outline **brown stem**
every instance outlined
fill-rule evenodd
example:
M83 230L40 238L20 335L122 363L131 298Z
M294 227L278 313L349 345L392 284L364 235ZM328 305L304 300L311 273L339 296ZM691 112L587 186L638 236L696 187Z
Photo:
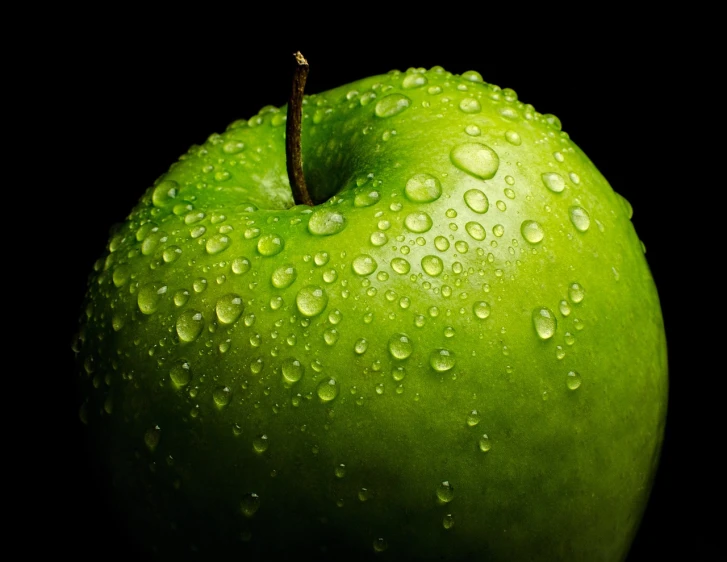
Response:
M287 109L286 136L286 163L288 176L295 204L314 205L307 188L303 172L301 142L301 126L304 89L309 69L308 62L299 51L294 53L295 63L292 90Z

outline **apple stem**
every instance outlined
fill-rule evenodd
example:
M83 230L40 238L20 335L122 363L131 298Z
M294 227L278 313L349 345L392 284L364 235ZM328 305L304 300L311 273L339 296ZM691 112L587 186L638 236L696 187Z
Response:
M287 109L286 136L286 162L288 177L296 206L302 204L312 206L314 205L307 188L303 172L301 142L302 112L304 90L309 68L308 62L298 50L293 54L295 62L292 90Z

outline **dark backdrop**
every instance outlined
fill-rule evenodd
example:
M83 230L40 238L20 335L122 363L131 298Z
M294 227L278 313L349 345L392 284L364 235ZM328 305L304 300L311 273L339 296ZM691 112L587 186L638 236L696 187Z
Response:
M526 31L514 25L523 14L514 13L507 32L489 33L482 18L463 18L449 35L403 21L377 26L374 19L334 24L346 29L326 30L324 21L287 35L272 19L238 21L221 13L201 15L199 20L178 29L173 23L107 16L87 27L77 23L58 31L47 52L48 78L39 81L47 99L32 122L42 142L51 139L60 161L44 177L65 177L62 189L55 188L48 206L61 224L53 235L56 282L61 279L62 298L56 298L54 333L62 337L54 356L53 430L64 469L51 484L58 497L48 496L56 514L52 527L54 548L78 561L133 555L93 487L74 388L76 373L70 346L88 272L105 247L110 224L123 220L144 190L193 143L200 143L235 119L251 117L262 105L284 105L290 89L291 52L300 48L312 64L306 90L312 94L375 73L438 65L456 73L477 69L488 82L515 89L521 100L560 118L564 129L635 209L633 222L648 250L647 255L662 301L669 347L670 399L665 444L651 499L628 562L655 560L678 553L691 561L716 560L716 525L707 508L719 487L717 467L709 452L716 439L716 416L704 385L713 376L699 348L701 326L691 323L690 312L701 292L690 274L689 246L699 234L699 219L683 212L701 179L687 172L696 140L691 129L693 89L689 56L679 58L668 33L635 20L599 34L590 29L551 21ZM37 167L48 165L37 157Z

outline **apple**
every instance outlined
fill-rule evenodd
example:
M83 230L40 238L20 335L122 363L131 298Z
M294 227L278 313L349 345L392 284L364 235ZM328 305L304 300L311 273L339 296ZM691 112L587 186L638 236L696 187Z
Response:
M113 229L105 251L92 269L75 344L83 399L79 412L112 484L115 509L141 551L162 559L207 559L218 555L269 560L313 556L317 559L623 560L636 532L650 492L663 437L668 387L666 341L658 294L631 217L632 209L563 130L556 116L540 114L511 90L487 84L475 70L456 75L438 67L374 76L305 98L299 132L288 126L297 114L271 106L194 146L149 187L123 223ZM299 148L303 164L290 156Z

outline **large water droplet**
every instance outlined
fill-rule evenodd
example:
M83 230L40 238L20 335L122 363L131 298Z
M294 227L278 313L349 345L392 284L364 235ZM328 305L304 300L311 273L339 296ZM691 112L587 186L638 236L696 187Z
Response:
M377 190L366 187L366 188L357 189L355 193L354 206L361 208L372 206L380 200L380 194Z
M342 213L329 207L319 207L311 213L308 225L309 232L315 235L323 236L327 236L339 233L346 227L346 219Z
M565 181L563 177L559 174L554 172L548 172L541 175L542 180L545 186L550 190L556 193L562 192L565 188Z
M491 311L491 307L487 302L483 301L476 301L473 306L473 311L477 318L484 319L489 318Z
M557 326L556 318L553 312L549 309L545 307L536 307L532 313L532 322L538 336L544 340L550 339L555 333Z
M232 272L237 275L241 275L247 273L251 268L251 263L249 259L245 257L238 257L233 260L231 266Z
M219 409L228 405L231 399L232 393L231 389L227 386L222 386L217 388L213 392L213 400L215 404Z
M373 548L375 552L380 553L385 551L388 547L388 543L385 538L381 537L376 537L373 542Z
M291 264L286 264L288 265L281 266L274 270L271 276L271 281L273 286L279 289L283 289L289 287L295 280L297 276L296 268Z
M285 381L292 384L298 382L302 377L304 373L304 367L297 359L291 358L287 358L282 362L281 370Z
M355 273L361 276L369 275L375 271L378 265L376 261L369 255L365 254L361 254L355 258L352 263L352 268Z
M520 135L516 132L511 130L505 131L505 139L511 144L515 146L521 145L522 141Z
M576 371L570 371L567 375L567 381L566 379L567 386L570 390L574 390L578 389L581 385L581 378L580 374Z
M406 274L410 271L410 263L406 259L397 257L391 260L391 267L396 273L401 275Z
M399 333L393 335L390 339L388 345L390 353L394 359L403 360L409 357L413 351L413 344L406 334Z
M422 268L424 272L431 276L435 277L441 274L443 270L443 264L442 260L438 257L433 255L427 255L422 258L421 262Z
M456 167L469 174L475 177L486 180L494 177L499 167L499 158L493 149L486 145L479 143L465 143L459 145L452 150L450 154L451 161Z
M157 311L163 297L166 293L168 289L166 285L157 282L144 285L139 290L137 296L137 303L141 312L147 315L153 314Z
M486 236L486 232L484 227L479 223L474 221L466 222L465 229L470 236L475 240L480 241L484 240Z
M399 114L411 105L411 99L404 95L395 93L385 96L376 103L375 108L375 115L382 118L390 117Z
M430 353L430 365L435 371L442 372L450 370L454 367L456 361L454 353L446 349L436 349Z
M172 203L177 196L179 189L179 185L176 181L167 179L159 183L154 189L152 193L152 201L155 207L163 207L170 203Z
M186 342L191 342L197 339L201 333L204 326L204 322L202 313L195 310L190 309L183 312L178 318L176 322L176 331L181 341Z
M206 243L205 248L208 254L213 255L217 254L223 251L229 247L231 243L230 237L224 234L219 234L219 233L212 236L208 239Z
M438 179L430 174L421 173L413 176L408 180L405 189L405 194L410 201L417 203L426 203L435 201L441 196L442 190L441 185Z
M443 252L449 249L450 244L446 237L442 236L437 236L434 241L434 244L437 250Z
M524 239L533 244L536 244L542 241L545 233L543 227L537 222L533 220L525 220L521 225L521 233Z
M243 497L240 508L243 515L248 518L252 517L258 510L261 502L258 494L254 493L246 493Z
M436 496L439 502L443 503L447 503L451 502L454 498L454 488L448 481L444 481L436 488Z
M284 242L283 238L276 234L266 234L259 239L257 245L258 252L262 255L268 257L273 256L281 252L284 246Z
M484 192L478 189L471 189L464 193L464 200L467 206L473 211L479 214L487 212L489 205L488 199Z
M323 378L317 386L316 392L320 400L325 403L334 400L338 396L340 388L338 382L333 378Z
M470 114L478 113L482 110L480 103L477 99L473 98L465 98L460 101L459 105L459 109L465 113Z
M431 229L433 222L429 214L425 212L410 213L405 219L405 225L411 232L418 233L424 233Z
M178 360L170 370L170 379L176 388L180 388L186 386L191 381L192 375L191 364L185 360Z
M269 446L269 442L267 434L263 434L256 437L253 441L253 449L256 453L261 454L268 450Z
M296 304L299 311L303 316L310 317L316 316L322 313L326 308L328 301L328 296L325 290L320 287L313 285L307 285L300 290L296 297Z
M589 214L586 210L579 206L571 206L569 209L569 216L572 223L577 230L581 232L584 232L588 230L590 226L590 218Z
M361 355L365 353L367 351L368 347L368 341L364 338L359 338L355 343L354 347L354 351L357 355Z
M217 301L215 309L217 317L220 323L224 325L229 325L234 323L242 313L244 309L244 304L242 299L239 295L233 294L227 294Z

